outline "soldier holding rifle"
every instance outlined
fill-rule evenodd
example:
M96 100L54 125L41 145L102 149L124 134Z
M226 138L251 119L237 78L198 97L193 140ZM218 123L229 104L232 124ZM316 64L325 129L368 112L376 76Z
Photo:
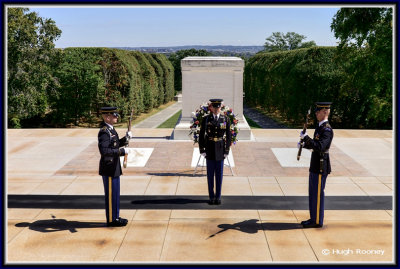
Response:
M129 130L126 134L126 136L120 139L113 125L117 122L119 115L116 107L102 107L101 110L103 121L101 124L98 136L98 146L101 156L99 167L99 174L102 176L105 194L105 202L107 226L116 227L128 225L127 224L129 220L119 217L120 199L120 175L122 175L121 163L120 162L120 157L130 153L131 149L122 147L128 143L132 136L132 134Z
M323 226L324 212L324 190L327 177L331 170L329 155L329 149L331 145L333 137L333 132L332 128L328 122L330 111L331 102L317 102L315 111L316 117L319 123L315 130L313 138L310 138L305 130L300 132L301 141L299 147L303 146L304 148L312 150L309 173L309 205L310 219L305 221L301 222L304 228L319 228Z
M231 137L230 122L229 118L221 113L222 99L210 99L211 105L211 111L212 113L204 117L201 124L199 139L199 148L200 152L207 161L207 175L209 198L208 204L212 205L217 205L221 204L221 195L223 174L224 160L229 154L231 142ZM215 192L214 189L214 181L215 183ZM215 180L213 179L215 174Z

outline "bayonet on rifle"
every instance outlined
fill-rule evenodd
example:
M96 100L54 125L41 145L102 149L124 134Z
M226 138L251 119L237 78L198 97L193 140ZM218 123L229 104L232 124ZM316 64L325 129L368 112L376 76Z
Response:
M133 115L133 111L134 111L132 108L130 116L128 123L128 132L131 131L131 123ZM128 155L129 154L125 153L123 164L123 167L126 168L127 166L127 159ZM129 144L129 140L128 141L125 145L125 148L127 148ZM128 136L127 135L126 139L129 139Z

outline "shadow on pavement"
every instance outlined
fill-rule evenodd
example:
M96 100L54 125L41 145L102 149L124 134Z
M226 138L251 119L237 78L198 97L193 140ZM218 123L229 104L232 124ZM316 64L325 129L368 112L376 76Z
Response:
M90 222L70 221L63 219L57 219L53 218L55 219L38 220L31 223L27 222L23 222L15 224L16 227L29 227L30 230L36 231L44 233L64 231L68 230L72 233L77 232L77 229L90 228L100 228L107 227L105 222Z
M194 177L202 177L206 176L206 173L203 174L203 173L198 172L198 173L194 175L193 172L195 170L189 170L191 171L176 172L172 172L154 173L147 173L148 175L155 176L177 176Z
M181 198L161 199L155 199L151 200L147 198L148 199L139 200L135 200L130 203L133 204L159 204L172 205L181 204L200 203L205 203L209 200L199 199L193 199Z
M301 229L303 228L301 224L295 223L258 223L259 219L249 219L251 220L247 220L240 222L232 224L219 224L218 227L222 229L221 230L209 236L207 239L209 239L219 234L229 230L235 230L246 233L251 234L256 233L259 231L270 230L275 231L286 230Z

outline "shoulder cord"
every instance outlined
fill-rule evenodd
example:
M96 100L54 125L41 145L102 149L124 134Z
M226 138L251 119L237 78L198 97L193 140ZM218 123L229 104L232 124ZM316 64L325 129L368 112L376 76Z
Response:
M109 129L108 128L107 126L106 130L108 131L110 138L110 143L111 141L112 135Z

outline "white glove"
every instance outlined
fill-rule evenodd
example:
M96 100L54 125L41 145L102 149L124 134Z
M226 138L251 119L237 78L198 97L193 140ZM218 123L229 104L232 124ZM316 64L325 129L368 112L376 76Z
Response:
M224 158L226 158L228 155L229 154L224 154Z
M133 136L133 135L131 131L127 131L126 133L126 137L130 140Z
M303 143L298 142L297 145L298 150L300 147L300 145L304 146L302 145Z
M201 155L205 158L206 157L206 153L201 153Z
M125 154L129 154L127 155L132 154L133 154L133 149L129 148L124 148L125 152Z
M308 135L305 131L304 135L302 130L300 133L301 140L302 138L303 140L305 136L309 136Z

